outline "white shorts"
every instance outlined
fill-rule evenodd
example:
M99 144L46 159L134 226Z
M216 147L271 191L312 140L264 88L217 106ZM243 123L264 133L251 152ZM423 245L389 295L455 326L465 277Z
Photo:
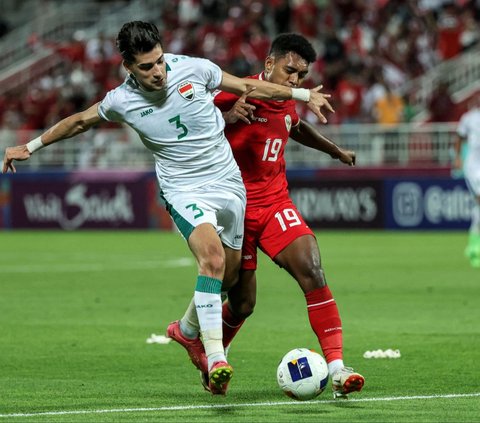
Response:
M241 176L234 175L228 179L190 191L171 191L161 193L162 197L165 202L166 208L179 231L187 241L196 226L205 223L211 223L218 233L223 244L235 250L241 250L243 241L246 200L246 192Z

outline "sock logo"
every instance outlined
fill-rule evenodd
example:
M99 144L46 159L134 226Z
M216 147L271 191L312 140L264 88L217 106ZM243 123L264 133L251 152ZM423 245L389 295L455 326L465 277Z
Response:
M214 305L210 303L208 304L200 304L196 305L196 308L212 308L213 306Z
M342 327L341 326L339 327L334 327L325 329L324 332L326 333L339 330L340 331L342 331Z

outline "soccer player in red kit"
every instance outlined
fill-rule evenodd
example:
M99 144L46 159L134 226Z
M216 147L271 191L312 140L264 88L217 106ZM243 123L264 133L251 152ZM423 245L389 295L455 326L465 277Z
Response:
M227 299L223 305L223 343L227 351L232 340L248 316L252 314L256 300L256 287L257 249L259 248L275 262L295 278L305 295L310 324L318 339L329 368L335 398L345 398L349 393L362 390L365 378L343 364L342 325L337 306L326 282L316 238L289 197L284 154L285 146L290 137L296 141L329 154L334 158L353 166L355 162L355 152L342 149L322 135L312 126L299 118L296 112L295 101L262 101L251 99L246 100L248 92L240 97L221 91L215 97L215 104L222 111L226 124L225 133L241 171L247 194L244 240L242 251L242 266L238 283L229 290ZM304 37L296 34L282 34L273 41L263 72L250 78L262 79L297 89L307 75L310 65L317 58L314 49ZM199 354L201 342L194 339L196 332L195 316L187 312L181 321L172 322L167 333L186 348L193 362L201 369L200 361L193 358ZM182 333L191 335L188 346ZM220 391L213 394L225 394L227 385Z

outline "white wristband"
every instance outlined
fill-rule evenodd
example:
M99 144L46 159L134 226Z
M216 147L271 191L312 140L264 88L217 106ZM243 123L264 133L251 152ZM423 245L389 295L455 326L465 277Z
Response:
M29 142L28 142L26 146L29 152L32 153L44 147L45 145L42 143L41 138L40 136L33 140Z
M292 88L292 99L301 101L305 102L309 102L310 100L310 90L303 88Z

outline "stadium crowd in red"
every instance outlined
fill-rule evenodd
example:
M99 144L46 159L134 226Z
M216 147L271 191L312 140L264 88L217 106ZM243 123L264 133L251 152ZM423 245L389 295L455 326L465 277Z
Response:
M307 86L323 84L324 90L333 94L336 113L328 118L330 123L348 123L371 122L387 124L409 121L414 114L407 99L396 92L404 82L422 74L443 60L452 58L478 42L479 38L480 5L474 0L340 0L320 2L312 0L176 0L166 2L155 22L163 27L164 47L167 52L207 57L231 73L242 76L259 72L267 54L272 36L282 32L298 32L307 37L318 50L318 59L312 66ZM0 98L0 128L21 129L43 129L62 118L103 98L104 93L121 83L124 77L120 57L116 51L113 39L101 35L93 39L84 39L77 34L76 39L60 44L47 43L64 58L63 65L53 74L45 76L31 84L27 92L8 94ZM435 120L449 119L448 114L431 110ZM431 100L432 107L446 107L445 102ZM42 43L32 35L32 48Z

